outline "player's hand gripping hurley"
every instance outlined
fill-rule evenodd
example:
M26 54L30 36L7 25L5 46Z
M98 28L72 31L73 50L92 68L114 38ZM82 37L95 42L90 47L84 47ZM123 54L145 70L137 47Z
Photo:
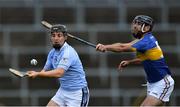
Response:
M78 37L72 35L68 33L67 32L67 36L79 41L83 43L92 47L96 48L96 45L94 44L84 40ZM52 25L46 21L41 21L42 25L49 29L53 26Z

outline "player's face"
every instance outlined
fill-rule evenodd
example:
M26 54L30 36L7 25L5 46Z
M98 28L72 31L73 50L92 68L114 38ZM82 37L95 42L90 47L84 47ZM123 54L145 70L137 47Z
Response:
M52 44L55 49L60 49L61 47L64 43L67 38L68 37L64 36L62 32L53 32L51 35L51 40Z
M135 20L132 22L131 29L131 30L133 37L140 39L143 35L142 28L143 23L139 22L141 21Z
M140 30L141 32L142 23L141 23L137 21L133 21L131 27L131 31L133 34L137 34Z
M133 21L131 27L131 32L135 34L137 34L140 30L141 32L142 23L136 20L137 21Z

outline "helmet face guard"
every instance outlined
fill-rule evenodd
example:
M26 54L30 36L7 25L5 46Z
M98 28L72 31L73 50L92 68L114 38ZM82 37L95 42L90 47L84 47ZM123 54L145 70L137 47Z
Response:
M54 32L61 32L66 35L67 34L67 30L66 26L61 24L56 24L58 25L53 25L51 28L51 34Z

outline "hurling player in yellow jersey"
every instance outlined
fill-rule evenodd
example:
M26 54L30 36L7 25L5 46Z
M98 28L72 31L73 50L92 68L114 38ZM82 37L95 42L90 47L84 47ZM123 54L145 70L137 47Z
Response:
M141 106L149 106L162 105L169 101L169 98L174 88L174 81L172 77L171 78L171 73L167 65L166 65L164 57L161 49L156 39L151 32L153 27L153 20L151 17L144 15L139 15L134 18L134 19L131 26L132 35L137 39L133 41L128 43L117 43L106 45L100 44L100 43L96 46L96 50L99 51L104 52L108 51L119 52L136 52L136 58L131 60L125 60L120 63L118 68L121 69L126 66L130 64L137 64L141 63L143 66L146 73L147 85L147 95L145 99L142 103Z

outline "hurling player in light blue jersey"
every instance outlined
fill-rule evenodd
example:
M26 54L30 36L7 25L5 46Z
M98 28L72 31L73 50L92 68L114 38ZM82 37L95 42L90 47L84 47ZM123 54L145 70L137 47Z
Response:
M169 98L174 88L174 81L172 77L171 78L171 73L167 65L166 65L162 50L161 49L156 39L151 32L153 27L153 20L151 17L144 15L139 15L134 18L134 19L131 26L132 34L136 39L134 41L127 43L116 43L108 45L99 44L96 46L96 50L99 51L103 52L107 51L122 52L136 52L136 58L131 60L125 60L120 63L118 68L121 69L126 66L130 64L137 64L141 63L144 67L145 73L146 71L147 85L147 95L145 99L142 103L141 106L149 106L164 105L166 101L167 103L169 100Z
M67 31L66 26L59 24L55 25L53 25L51 29L51 40L53 47L50 51L48 55L46 63L42 71L38 72L34 71L28 71L28 76L33 78L38 77L53 77L58 79L60 83L60 87L53 98L51 99L47 105L48 106L57 106L66 107L64 106L71 107L85 107L88 105L89 99L89 90L88 88L84 70L80 59L77 53L74 48L73 48L66 42L67 38Z

